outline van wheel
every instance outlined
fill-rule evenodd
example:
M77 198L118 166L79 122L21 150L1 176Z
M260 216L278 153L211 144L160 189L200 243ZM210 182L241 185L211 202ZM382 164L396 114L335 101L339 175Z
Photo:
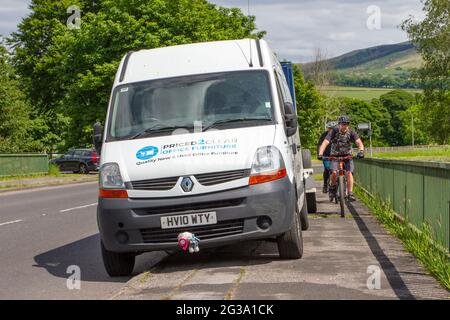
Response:
M108 251L104 246L103 242L101 242L101 248L104 266L109 276L114 277L127 276L131 275L135 264L135 255L131 253L120 253Z
M306 195L307 211L310 213L316 213L317 211L317 204L315 191L311 193L306 193Z
M307 203L306 194L305 196L303 204L303 205L300 212L301 228L304 232L305 231L309 229L309 219L308 214Z
M304 169L308 169L312 168L312 165L311 154L310 150L306 149L302 149L302 155L303 167Z
M294 211L294 217L291 229L282 235L277 237L277 241L279 253L281 259L300 259L303 254L303 241L302 237L301 224L298 213Z

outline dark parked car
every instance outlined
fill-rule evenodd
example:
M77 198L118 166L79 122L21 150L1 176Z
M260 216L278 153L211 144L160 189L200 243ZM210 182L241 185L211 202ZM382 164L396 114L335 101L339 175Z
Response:
M58 165L61 171L72 171L75 173L79 173L86 174L92 171L98 171L98 168L100 160L98 155L95 150L87 149L71 149L61 157L50 160L50 163Z

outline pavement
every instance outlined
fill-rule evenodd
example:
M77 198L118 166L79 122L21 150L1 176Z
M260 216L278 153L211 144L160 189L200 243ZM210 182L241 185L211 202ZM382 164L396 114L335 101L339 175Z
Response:
M450 299L450 293L422 268L414 257L405 251L400 241L385 232L366 207L359 200L349 204L346 218L339 218L338 205L330 203L325 195L318 193L318 214L311 215L309 231L303 231L304 247L304 257L299 260L279 260L276 241L250 241L243 244L202 251L192 255L182 252L169 256L153 268L133 279L119 292L110 299L169 299L173 300L184 299L312 299L316 300L337 299L400 299L404 300L423 299Z
M110 278L106 273L102 263L96 219L97 186L95 182L84 183L10 192L0 194L0 299L319 299L447 299L450 295L419 264L415 258L405 251L399 241L385 232L363 204L358 201L351 204L346 218L339 218L337 205L329 203L323 194L318 193L318 214L310 217L310 230L304 232L304 257L299 260L280 260L275 241L250 241L242 244L209 250L201 250L199 254L154 252L137 256L137 264L131 277ZM72 266L77 266L81 272L80 289L69 287ZM380 286L376 288L378 273Z

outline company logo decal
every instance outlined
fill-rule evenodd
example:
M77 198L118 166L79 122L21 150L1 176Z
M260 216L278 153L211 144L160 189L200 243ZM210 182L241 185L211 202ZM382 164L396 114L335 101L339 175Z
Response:
M229 156L236 156L238 153L237 146L238 148L238 139L234 137L235 138L217 139L200 139L188 141L180 141L175 143L156 146L148 146L141 149L136 153L136 157L138 160L135 164L139 166L145 164L155 163L172 159L187 159L195 157L205 157L214 156L218 157Z
M141 149L136 153L136 157L140 160L148 160L154 157L158 154L159 150L157 147L153 146L148 146Z

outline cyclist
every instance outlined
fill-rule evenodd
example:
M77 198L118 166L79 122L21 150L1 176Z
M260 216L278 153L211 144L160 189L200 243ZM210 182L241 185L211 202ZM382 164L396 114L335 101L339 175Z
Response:
M319 149L318 156L319 161L323 159L323 154L327 146L331 143L331 156L338 157L346 156L352 154L352 143L354 142L357 146L359 150L356 158L364 158L364 147L363 143L356 132L349 128L350 121L347 116L341 116L338 120L338 128L333 129L326 137ZM344 162L347 178L347 189L348 191L347 198L350 202L356 200L353 194L353 177L354 165L352 159L349 159ZM330 170L332 171L331 180L330 195L335 196L337 189L337 171L339 167L339 160L332 160L330 166Z
M327 193L328 192L328 188L330 172L330 161L325 159L323 161L324 170L323 175L323 193ZM317 154L319 154L319 149L328 134L336 127L337 127L337 122L333 121L326 123L327 131L323 132L319 139L317 146ZM328 145L325 150L323 154L325 156L330 156L331 146L332 145Z

